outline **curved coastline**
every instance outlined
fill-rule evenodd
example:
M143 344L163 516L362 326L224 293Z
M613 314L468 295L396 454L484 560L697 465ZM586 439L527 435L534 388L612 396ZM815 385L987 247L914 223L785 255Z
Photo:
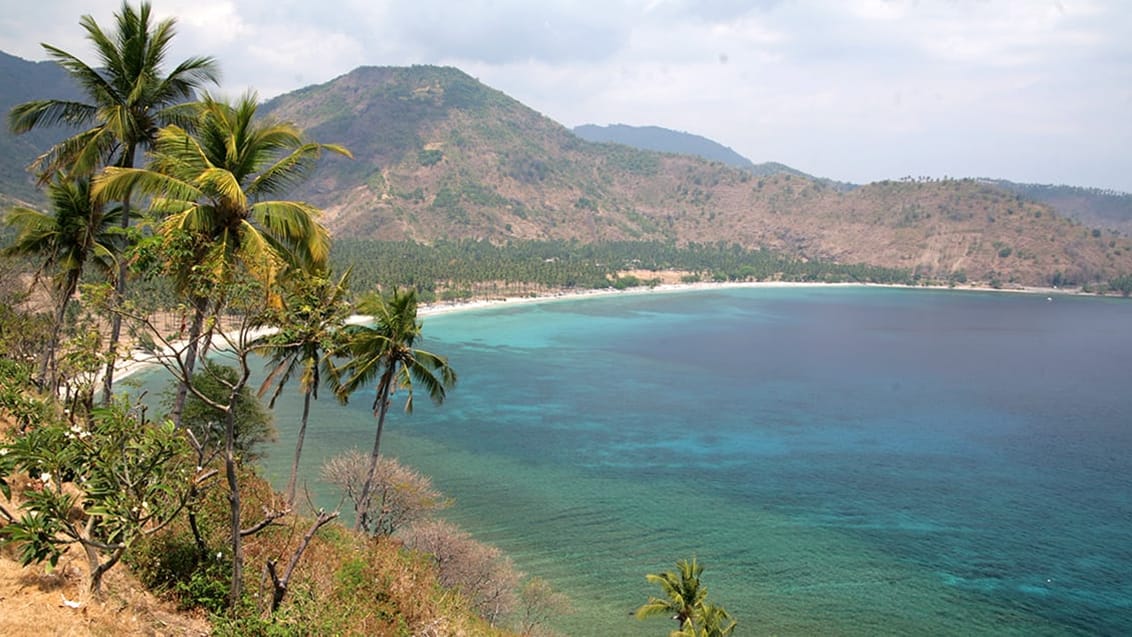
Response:
M701 553L712 564L715 589L730 595L722 600L749 619L757 616L750 606L750 598L758 597L761 612L775 615L778 629L801 634L820 632L844 620L860 630L846 630L846 634L867 634L882 625L892 629L892 625L874 623L895 621L887 609L870 605L868 599L928 600L940 610L972 623L968 626L986 630L1003 626L999 621L1030 628L1032 633L1040 633L1058 618L1012 612L1003 621L1001 606L983 604L988 591L978 588L986 583L962 565L963 560L933 562L947 577L905 568L853 535L863 528L861 517L822 518L810 526L792 518L756 511L741 513L739 526L758 533L766 552L779 564L804 565L821 564L823 570L852 575L852 587L834 588L841 580L831 582L815 577L798 582L771 579L759 584L758 595L736 594L756 586L734 562L728 562L724 551ZM874 287L941 292L1003 292L1029 293L1030 299L1045 307L1044 297L1055 295L1074 296L1072 291L1047 289L1003 290L963 287L955 288L806 283L706 283L655 286L616 290L566 292L514 298L478 299L472 301L436 304L421 308L422 317L495 309L508 313L509 304L528 304L596 298L619 298L612 295L634 295L639 302L652 303L641 297L651 294L723 290L738 288L789 288L818 290L813 295L803 291L798 296L824 298L823 289L833 290ZM578 499L568 499L543 510L530 506L531 498L557 497L556 493L546 496L554 485L569 481L569 477L554 470L526 474L530 466L484 463L466 452L452 458L445 456L442 464L453 472L447 479L454 484L473 484L489 500L509 493L534 513L525 518L507 522L512 525L541 524L578 506ZM537 572L554 577L564 591L576 595L588 585L572 579L571 570L544 563L536 545L523 544L499 535L499 528L489 525L486 537L526 563L543 564ZM569 617L562 621L573 628L598 616L613 617L634 600L631 582L619 587L602 603L581 611L577 619ZM1008 585L995 581L995 593L1007 601L1020 600L1032 605L1061 594L1049 584L1039 586L1038 593L1012 592ZM631 497L611 498L617 503L612 513L588 513L590 520L607 520L619 516L639 522L642 509ZM887 531L903 533L912 544L925 533L941 533L947 525L912 527L900 526L917 520L899 516ZM619 483L587 478L583 488L576 484L578 494L598 494L598 500L611 494L640 492L616 491ZM612 541L625 533L624 526L603 523L592 526L586 531L598 542ZM493 482L497 474L509 475L522 475L523 490ZM412 437L418 457L436 458L436 448ZM909 633L924 629L918 614L911 617L898 616ZM466 518L453 520L473 528L481 511L473 508ZM829 603L839 604L833 617L810 612ZM683 546L678 542L659 545L665 555L677 553ZM477 497L451 489L462 502L474 505ZM659 516L650 528L667 529L670 524ZM652 557L633 557L633 565L639 567ZM715 537L704 545L730 547ZM1059 573L1043 571L1042 577L1062 578ZM424 464L421 468L432 475L437 469ZM886 579L871 579L872 573L884 573ZM1033 538L1046 539L1043 531L1035 531ZM984 300L998 306L997 300L985 295ZM943 599L956 600L955 605L943 604ZM632 634L611 629L607 634ZM667 497L663 488L654 497ZM856 595L855 590L868 591L868 595ZM882 295L903 298L898 292ZM364 321L370 317L357 316L352 319ZM574 548L570 554L577 555L581 549ZM661 505L657 510L672 510ZM801 575L809 577L804 568ZM630 567L618 567L627 572Z
M760 281L756 282L707 282L662 284L651 286L643 285L621 290L611 288L591 289L561 290L546 294L511 297L478 298L465 301L448 301L421 305L418 314L423 317L487 309L501 306L576 300L586 298L621 295L679 293L704 290L742 288L821 288L872 287L915 290L938 290L942 291L1038 294L1067 296L1082 295L1082 291L1040 287L996 288L985 286L952 287L938 286L910 286L893 284ZM157 364L156 357L143 350L134 349L119 362L115 372L115 379L121 380ZM371 317L363 315L353 315L346 320L351 323L365 323ZM253 331L252 336L269 335L273 331L268 328ZM175 341L165 350L170 351L184 345L184 341Z

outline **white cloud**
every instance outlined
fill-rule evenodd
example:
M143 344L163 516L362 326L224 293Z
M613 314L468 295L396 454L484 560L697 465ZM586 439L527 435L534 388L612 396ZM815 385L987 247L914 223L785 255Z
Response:
M1125 149L1132 139L1132 37L1132 5L1116 0L790 0L638 0L610 1L444 0L155 0L155 13L179 17L173 58L210 53L222 62L225 94L255 86L263 97L328 80L359 65L452 64L568 126L587 122L666 126L706 135L758 161L780 161L820 175L860 182L912 174L981 175L1132 189L1132 158ZM44 58L36 42L48 41L85 58L90 54L77 21L86 12L108 27L120 0L59 0L49 3L25 3L0 14L0 50L33 59Z

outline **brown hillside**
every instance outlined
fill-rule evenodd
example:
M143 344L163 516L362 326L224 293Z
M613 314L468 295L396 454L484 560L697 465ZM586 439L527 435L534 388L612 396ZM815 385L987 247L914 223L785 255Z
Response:
M808 177L786 174L759 177L717 162L583 141L560 125L457 70L437 67L368 68L272 100L265 109L275 117L294 121L319 141L343 143L353 151L355 160L328 159L300 196L326 209L325 221L336 235L428 242L445 236L488 239L669 240L679 243L724 241L785 251L799 256L913 269L934 279L963 275L975 280L1047 285L1057 272L1070 281L1089 282L1132 271L1132 244L1127 237L1094 234L1042 206L997 187L974 181L881 182L843 193Z

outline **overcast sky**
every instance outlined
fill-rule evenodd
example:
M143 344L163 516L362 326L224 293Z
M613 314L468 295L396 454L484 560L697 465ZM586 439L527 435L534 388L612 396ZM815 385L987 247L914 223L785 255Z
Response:
M221 93L235 95L250 87L266 98L311 84L322 83L362 65L441 64L455 66L569 127L585 123L655 125L702 135L729 146L755 162L777 161L818 176L860 183L904 176L992 176L1023 182L1058 183L1132 191L1132 2L1123 0L345 0L153 0L155 14L178 18L174 61L196 53L216 56L224 74ZM36 0L9 4L0 15L0 50L31 60L46 59L38 42L52 43L86 60L94 60L77 19L86 12L108 29L121 2L114 0Z

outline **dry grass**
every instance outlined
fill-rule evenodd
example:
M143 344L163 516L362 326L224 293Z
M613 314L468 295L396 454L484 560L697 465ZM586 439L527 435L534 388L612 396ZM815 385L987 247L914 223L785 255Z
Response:
M104 581L105 599L93 601L85 591L87 576L86 561L78 547L72 546L54 569L49 570L43 565L21 566L11 546L0 551L0 635L43 636L98 635L208 635L211 631L209 623L200 613L178 613L173 606L149 593L122 567L110 570ZM11 500L0 497L0 506L14 514L24 490L35 487L35 482L26 478L12 480L13 491Z

